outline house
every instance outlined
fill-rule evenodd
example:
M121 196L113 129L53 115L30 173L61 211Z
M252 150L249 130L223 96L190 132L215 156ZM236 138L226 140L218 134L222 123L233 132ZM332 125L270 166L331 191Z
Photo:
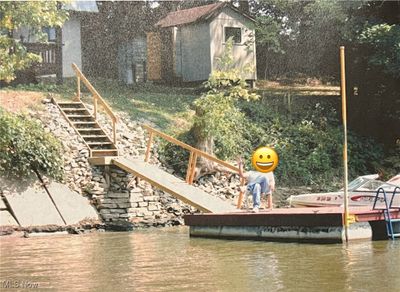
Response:
M176 78L185 82L200 81L206 80L217 65L217 58L221 56L224 50L228 38L233 38L233 51L235 66L241 69L242 77L252 82L256 81L256 58L253 23L254 19L231 5L223 2L188 9L171 12L155 24L159 29L158 33L153 32L147 34L148 67L147 78L151 80ZM253 68L252 72L247 72L243 69L249 66Z
M37 75L49 75L56 74L59 79L66 77L70 77L74 76L74 72L71 66L72 62L76 64L82 69L82 50L83 42L81 36L82 20L90 14L98 11L96 1L70 1L62 9L69 10L69 19L63 25L61 29L57 29L52 27L42 28L47 35L47 43L39 42L28 27L22 28L14 32L14 36L22 41L29 51L42 55L42 63L35 66L34 70Z

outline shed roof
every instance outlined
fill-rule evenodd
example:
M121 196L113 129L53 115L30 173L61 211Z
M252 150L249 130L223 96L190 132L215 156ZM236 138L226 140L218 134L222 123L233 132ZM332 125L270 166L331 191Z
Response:
M188 24L200 21L209 19L217 15L223 7L229 7L254 22L254 19L246 14L240 11L234 7L228 4L223 2L216 3L197 7L188 9L180 10L168 13L165 17L158 21L155 25L163 28Z
M82 12L99 12L98 9L96 1L92 0L86 1L79 1L76 0L68 2L64 5L64 9L67 10Z

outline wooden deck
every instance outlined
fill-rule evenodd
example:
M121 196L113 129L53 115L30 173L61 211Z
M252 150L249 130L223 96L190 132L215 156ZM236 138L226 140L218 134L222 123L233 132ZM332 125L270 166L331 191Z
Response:
M112 158L111 163L132 174L148 182L152 185L166 192L188 204L195 207L204 212L219 213L233 212L237 211L236 207L229 202L209 194L164 171L156 166L140 160L132 160L122 157Z

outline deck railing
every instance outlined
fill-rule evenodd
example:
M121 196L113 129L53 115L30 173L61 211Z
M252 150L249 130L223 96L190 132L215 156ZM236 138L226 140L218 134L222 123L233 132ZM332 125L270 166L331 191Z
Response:
M227 168L239 174L239 168L225 161L219 159L205 152L193 147L174 138L147 125L142 126L149 132L149 137L147 145L145 156L145 162L148 162L150 157L152 143L155 136L158 136L164 139L189 151L190 151L190 155L186 175L186 182L191 185L193 182L195 174L197 160L199 157L203 157L218 164ZM243 196L243 192L241 188L237 204L237 208L241 207ZM244 179L241 178L240 183L241 187L244 186Z
M76 74L77 78L77 87L76 100L80 102L81 94L81 80L87 88L91 93L93 98L93 107L94 105L93 114L94 118L97 120L98 105L102 106L107 114L110 118L112 122L112 137L114 145L116 145L116 129L117 117L113 112L111 108L105 101L93 86L84 75L80 70L77 65L73 63L72 67Z
M43 61L34 65L33 67L36 73L40 75L48 75L57 73L57 51L58 49L56 43L23 43L29 53L30 52L40 55Z

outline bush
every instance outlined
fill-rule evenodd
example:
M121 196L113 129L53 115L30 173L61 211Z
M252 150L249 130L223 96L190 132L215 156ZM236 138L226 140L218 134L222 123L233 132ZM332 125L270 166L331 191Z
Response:
M274 111L268 102L243 103L242 108L249 121L246 137L251 143L253 150L262 145L274 146L280 158L279 165L275 172L278 179L281 183L289 185L311 185L327 187L334 186L336 181L341 181L343 172L342 154L343 130L339 122L336 111L330 106L325 107L318 103L312 108L298 110L292 114L282 113ZM349 174L351 178L357 176L376 172L381 164L384 152L382 146L371 139L365 138L348 131ZM246 157L249 161L252 152L248 152Z
M57 139L49 133L45 132L41 124L29 118L25 115L20 115L12 114L0 109L0 174L7 176L15 175L19 177L27 175L35 171L45 174L56 179L62 179L62 174L61 145Z
M322 189L337 189L337 185L342 181L343 169L342 149L343 141L343 131L336 112L329 103L322 105L318 103L308 108L297 108L295 112L291 114L276 111L276 106L272 106L268 100L264 102L256 101L251 103L245 102L241 103L240 108L244 116L241 127L243 131L243 139L239 153L243 156L246 163L246 169L251 169L251 156L253 151L260 146L270 146L275 148L279 156L279 164L275 172L279 185L297 186L302 185L313 186ZM389 169L392 175L399 166L389 160L396 160L397 156L393 155L385 160L383 147L372 139L366 138L349 131L348 138L349 174L350 179L364 174L375 173L381 168ZM169 145L163 145L161 156L165 162L179 172L184 174L187 166L188 154L175 146ZM222 158L230 155L232 151L225 152L229 143L217 136L215 153ZM186 133L176 138L193 145L193 138L190 134Z

